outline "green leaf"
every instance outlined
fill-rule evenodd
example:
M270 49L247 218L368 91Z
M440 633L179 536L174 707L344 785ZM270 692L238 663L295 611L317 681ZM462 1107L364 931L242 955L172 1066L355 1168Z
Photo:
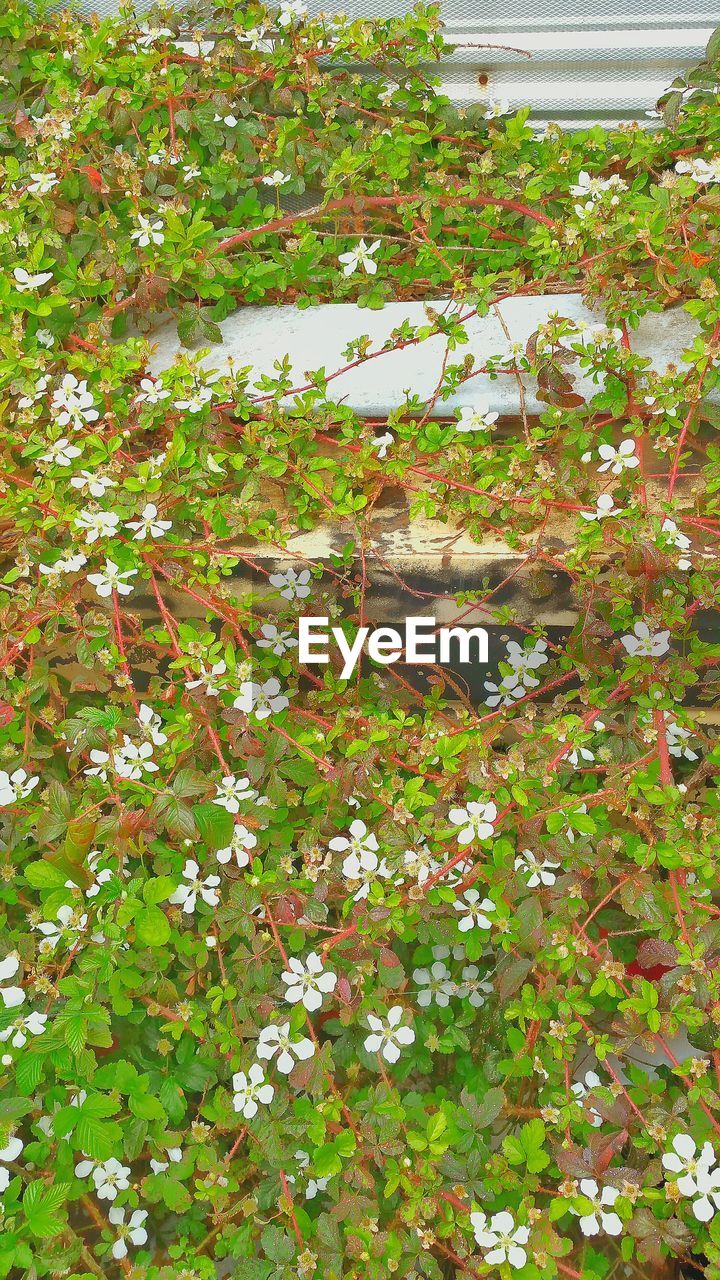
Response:
M159 907L152 906L144 909L134 918L136 942L140 945L154 948L164 946L170 937L171 931L169 922L165 914Z

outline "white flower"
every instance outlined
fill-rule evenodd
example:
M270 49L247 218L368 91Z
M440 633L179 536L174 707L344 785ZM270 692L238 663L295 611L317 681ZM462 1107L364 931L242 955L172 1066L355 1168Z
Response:
M214 392L210 386L197 385L188 392L187 398L174 401L174 405L177 409L186 410L191 413L200 413L208 403L212 400Z
M538 639L531 649L526 649L516 641L509 641L507 645L506 661L511 667L515 676L528 688L536 687L539 683L533 672L548 662L548 658L546 653L547 643L544 639Z
M128 1252L127 1245L128 1240L137 1247L147 1242L148 1234L143 1225L148 1216L147 1212L142 1210L134 1210L127 1224L125 1222L125 1208L112 1206L108 1213L108 1220L114 1226L119 1227L118 1237L112 1245L112 1257L119 1260L126 1257Z
M684 552L691 549L692 544L690 539L679 531L675 522L669 518L665 518L661 527L661 532L665 534L669 543L673 546ZM678 561L678 567L682 570L688 570L692 568L692 561L686 556L681 556Z
M602 1086L602 1081L595 1071L588 1070L585 1075L583 1080L576 1081L571 1087L571 1092L578 1102L582 1103L588 1094L594 1089ZM594 1127L600 1127L602 1124L602 1117L596 1109L589 1107L588 1110L590 1124Z
M183 168L184 182L188 183L201 176L201 170L191 165L184 165Z
M597 497L596 508L595 512L583 511L580 512L580 516L587 521L600 521L608 517L620 514L621 508L615 507L612 495L605 493Z
M27 187L27 191L33 194L42 195L46 195L58 184L59 180L55 172L51 171L47 173L34 173L30 174L31 180Z
M495 100L491 98L485 102L485 114L487 119L496 119L508 113L511 110L509 101L506 99Z
M665 730L669 753L676 757L683 757L690 760L698 760L698 753L687 745L687 741L691 736L690 731L673 720L667 718L669 714L665 713Z
M51 331L45 328L37 329L35 336L39 344L47 349L51 349L55 342L55 338Z
M144 741L139 746L133 743L125 734L123 746L113 751L113 765L118 775L122 778L130 780L141 780L143 773L153 773L158 771L158 767L152 759L153 747L151 741Z
M126 522L125 528L135 531L134 540L143 540L149 535L154 539L162 538L172 527L172 521L158 519L157 507L150 502L143 509L140 520L136 521Z
M234 708L248 714L254 714L258 720L263 720L271 715L279 713L289 706L289 698L281 692L280 682L273 676L262 685L249 681L242 682L240 686L240 693L233 703Z
M467 998L472 1006L478 1008L484 1005L487 998L494 990L492 983L486 979L480 978L479 971L476 965L468 965L463 967L461 974L462 982L457 991L458 998Z
M223 687L221 682L216 678L225 674L227 669L225 661L221 660L212 666L209 672L204 665L201 665L199 678L195 680L186 682L185 686L189 691L204 685L206 695L212 697L217 696Z
M277 169L270 174L263 177L261 182L265 185L278 188L292 180L292 175L284 173L281 170Z
M632 469L639 466L640 460L635 452L636 444L635 439L627 439L622 441L617 450L612 445L604 443L599 446L598 453L603 462L598 468L599 473L610 470L612 474L619 475L626 469Z
M87 470L81 470L80 474L71 478L70 483L72 487L87 495L97 498L103 498L107 489L115 487L117 482L113 479L99 475L95 475Z
M344 860L342 866L343 875L348 880L353 882L360 881L360 886L354 896L354 901L359 901L368 897L371 884L379 879L387 879L391 874L385 859L379 860L377 854L370 850L366 850L358 854L354 852L349 854Z
M131 233L131 240L136 241L139 247L147 247L151 244L160 245L164 243L164 233L163 235L164 223L159 218L152 223L149 218L139 214L137 218L138 225L138 229Z
M85 539L86 543L92 543L103 537L111 537L115 535L119 521L119 516L113 512L83 510L75 518L74 523L76 527L85 531Z
M441 864L434 857L424 841L421 841L420 846L416 849L405 850L403 856L404 865L412 876L416 878L418 886L422 887L430 877L441 869Z
M110 1157L107 1161L95 1167L92 1174L94 1184L99 1199L114 1200L119 1191L126 1190L129 1186L129 1180L130 1168L122 1165L115 1157Z
M43 921L34 926L37 930L43 934L43 941L40 945L42 951L53 950L57 944L66 933L71 934L81 933L85 930L88 920L88 914L74 911L72 907L66 904L61 906L57 909L55 921Z
M487 692L485 701L489 707L504 706L511 706L519 699L525 696L526 688L513 672L510 676L505 676L499 685L491 681L484 681L484 688Z
M169 1167L170 1163L180 1163L183 1157L183 1153L180 1147L167 1148L168 1161L151 1159L150 1164L152 1171L156 1174L166 1171Z
M20 398L17 403L19 409L23 410L29 408L41 398L45 393L47 389L49 381L49 376L41 376L35 384L33 391L28 393Z
M52 272L43 272L34 274L30 274L25 268L17 267L13 269L16 289L20 292L33 291L40 288L54 277Z
M484 840L489 839L493 836L494 830L493 824L497 814L497 808L493 802L485 803L470 801L465 808L454 808L449 811L449 821L462 829L457 838L459 846L466 845L475 840Z
M234 1073L232 1082L234 1091L233 1103L234 1109L242 1114L246 1120L251 1120L258 1112L258 1103L268 1106L274 1095L274 1088L270 1083L266 1083L263 1069L255 1062L249 1069L247 1075L243 1072Z
M499 1266L506 1263L515 1270L525 1266L527 1259L526 1245L528 1241L530 1232L528 1226L516 1225L512 1214L506 1211L502 1211L493 1215L489 1223L485 1213L477 1212L470 1215L470 1220L478 1246L483 1250L485 1263L491 1266Z
M21 1153L24 1145L21 1139L17 1137L10 1137L6 1146L0 1150L0 1162L7 1163L15 1161ZM10 1171L4 1167L0 1167L0 1195L6 1190L10 1182Z
M41 455L40 460L47 463L59 466L70 466L74 458L79 457L82 451L81 448L71 445L67 438L63 437L50 444L47 453Z
M493 925L487 914L496 911L496 905L488 898L480 899L480 894L475 888L467 889L460 900L456 899L453 905L455 910L463 916L458 925L461 932L467 932L476 926L485 929L490 929Z
M39 783L39 776L29 777L25 769L19 768L10 775L5 770L0 770L0 807L6 807L28 797Z
M162 718L147 704L141 703L138 712L138 719L141 730L145 738L157 746L163 746L167 741L167 736L162 730Z
M280 11L277 18L277 26L284 27L291 25L296 20L300 20L307 15L307 6L303 0L280 0Z
M580 1220L580 1228L584 1236L594 1236L602 1231L612 1236L620 1235L624 1227L618 1213L605 1211L614 1205L620 1193L616 1188L609 1186L603 1187L601 1194L596 1180L584 1178L580 1182L579 1189L582 1196L592 1203L592 1211L588 1215L578 1210L571 1210Z
M498 412L490 411L488 404L476 404L461 408L459 419L456 424L456 431L460 433L470 433L489 429L499 416Z
M26 997L21 987L11 986L7 987L0 987L0 998L5 1009L14 1008L22 1004ZM20 962L17 954L11 953L0 962L0 983L6 982L17 974L20 967Z
M330 849L337 852L348 852L360 858L367 852L376 852L379 847L377 839L374 834L368 833L366 825L361 819L355 819L350 826L348 836L335 836L329 842Z
M367 1019L372 1033L364 1040L364 1047L368 1053L380 1053L385 1060L391 1063L398 1061L402 1047L408 1046L414 1042L415 1034L411 1027L399 1025L403 1014L403 1008L397 1004L389 1010L385 1020L369 1013Z
M0 1041L4 1042L9 1040L14 1048L22 1048L26 1043L29 1035L35 1036L44 1033L46 1029L47 1015L34 1011L29 1014L19 1018L0 1032Z
M683 1196L695 1196L699 1192L698 1177L701 1173L707 1174L717 1161L713 1146L709 1141L705 1141L699 1154L695 1142L688 1133L679 1133L672 1140L672 1151L663 1155L662 1164L666 1171L680 1175L677 1180L677 1188Z
M63 557L56 561L51 565L39 564L40 572L45 575L58 577L63 574L77 572L84 567L87 562L87 557L81 553L74 554Z
M634 635L627 635L620 638L622 644L630 656L647 657L661 657L669 651L669 630L651 633L646 622L639 621L634 624Z
M161 379L153 379L149 377L143 377L140 382L140 390L135 397L135 402L140 403L145 402L150 405L155 405L170 396L170 391L164 388Z
M250 860L248 850L253 849L257 844L257 837L243 825L237 823L233 830L231 845L217 851L217 860L222 864L226 864L234 857L239 868L247 866Z
M720 1208L720 1168L709 1170L706 1165L698 1166L696 1177L697 1187L697 1198L693 1201L692 1210L695 1217L698 1221L707 1222L713 1217L716 1210Z
M217 794L212 802L232 814L238 814L241 802L249 802L258 794L250 785L250 780L246 777L238 778L234 776L226 776L216 787Z
M297 572L291 568L282 573L270 574L269 579L270 585L278 589L282 597L288 600L297 600L306 598L310 593L311 589L309 585L311 574L308 569Z
M527 849L515 858L515 870L529 873L526 884L530 888L534 888L540 885L547 886L554 884L556 879L554 872L561 864L545 860L541 862L531 850Z
M275 1054L280 1053L276 1064L279 1071L287 1076L297 1061L305 1061L314 1055L315 1047L311 1039L304 1037L297 1041L290 1041L290 1021L280 1024L272 1024L264 1028L260 1033L256 1050L258 1058L265 1060L271 1060Z
M175 905L180 904L184 913L191 914L195 911L198 894L207 905L215 907L220 902L216 887L220 885L220 877L211 874L202 881L199 877L199 865L192 859L188 859L185 863L182 874L187 884L180 884L169 898L169 902Z
M372 256L378 249L381 243L379 239L368 246L362 237L354 250L339 255L338 261L343 265L344 276L348 277L361 267L367 274L374 275L377 271L377 264Z
M370 442L370 446L376 450L378 459L383 459L387 456L388 449L394 442L394 438L391 432L387 432L373 438Z
M424 989L419 991L417 995L417 1002L420 1007L425 1008L429 1007L433 1001L441 1008L447 1007L451 996L456 993L456 984L451 978L450 971L442 960L436 960L429 969L421 968L413 970L413 980Z
M288 961L288 970L282 973L281 978L287 989L285 996L286 1001L292 1004L302 1002L307 1011L313 1012L321 1008L324 995L330 993L336 988L337 974L324 970L322 961L316 952L310 952L305 963L295 957L290 957Z
M696 183L709 184L720 182L720 157L713 157L711 161L698 157L691 159L680 159L675 166L675 170L678 174L690 176Z
M288 632L281 632L274 624L263 624L261 628L262 639L257 639L257 647L271 650L277 656L283 656L287 650L298 645L298 640Z
M306 1187L305 1194L306 1200L314 1199L317 1194L325 1190L331 1177L315 1178L309 1175ZM308 1170L310 1163L309 1153L301 1150L295 1151L295 1158L298 1162L298 1166L301 1171ZM287 1175L288 1182L294 1183L296 1180L293 1175Z
M248 44L251 51L256 52L272 52L274 46L272 40L266 38L267 33L267 29L263 26L250 29L242 35L238 36L239 42Z
M120 595L129 595L134 587L127 583L126 579L136 576L137 570L131 570L120 572L118 565L110 559L106 559L104 571L88 575L87 581L94 586L98 595L102 598L108 598L115 590Z
M238 123L238 119L232 113L222 116L216 113L214 117L214 122L221 122L230 128L236 127Z
M159 40L173 37L170 29L164 28L152 27L147 24L141 24L138 28L139 35L136 39L136 43L138 47L149 47Z
M63 378L60 384L53 394L51 402L51 412L60 427L71 426L75 429L99 419L99 411L95 408L92 394L88 390L86 379L79 380L72 374L68 373Z

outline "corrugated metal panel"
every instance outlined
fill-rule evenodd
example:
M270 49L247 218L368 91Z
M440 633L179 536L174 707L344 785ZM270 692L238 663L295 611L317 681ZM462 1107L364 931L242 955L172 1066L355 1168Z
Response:
M672 0L557 0L543 17L536 0L485 0L481 6L470 0L441 0L441 12L455 53L439 66L443 89L459 106L485 100L506 101L511 109L532 104L532 119L540 123L554 121L569 129L597 122L609 125L632 120L647 121L646 113L677 74L699 63L710 33L720 24L720 3L690 5L677 12ZM311 14L341 9L351 17L393 17L410 8L406 0L339 0L335 6L324 0L308 0ZM75 0L80 11L105 16L118 11L118 0ZM136 11L142 14L152 6L144 0L137 0Z

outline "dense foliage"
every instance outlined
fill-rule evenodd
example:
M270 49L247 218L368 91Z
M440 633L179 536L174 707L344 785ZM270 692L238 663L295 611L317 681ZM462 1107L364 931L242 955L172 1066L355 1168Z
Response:
M711 394L720 390L720 142L715 39L704 68L667 94L655 125L567 135L491 104L457 112L431 78L443 39L432 9L389 23L307 20L302 2L201 5L203 29L165 10L149 23L34 16L12 1L0 20L3 77L0 358L2 384L0 762L2 948L0 952L0 1276L196 1277L282 1278L516 1276L521 1280L661 1275L667 1257L695 1260L720 1277L720 910L713 898L718 862L718 748L701 706L712 700L718 649L696 625L717 607L720 464ZM538 590L558 570L570 577L577 622L564 646L533 628L487 679L487 706L471 706L439 673L424 698L381 667L344 682L336 669L300 671L294 645L299 612L344 614L349 633L365 614L377 504L386 490L478 540L502 533ZM410 396L386 424L368 423L334 401L323 353L293 398L279 323L277 377L253 387L248 369L213 379L197 367L197 351L217 340L216 322L243 304L351 300L371 309L398 297L455 300L393 335L396 346L447 333L451 350L429 403ZM558 316L524 349L490 362L499 378L536 377L547 412L500 430L484 403L460 416L446 404L454 388L476 376L462 325L506 296L576 290L602 304L607 323L582 331ZM627 341L641 315L674 306L694 316L699 334L679 366L657 375ZM345 528L345 553L269 574L252 552L326 521ZM158 379L148 374L149 329L170 313L189 351ZM473 596L504 627L514 622L492 585ZM599 390L588 405L572 389L578 368L596 371ZM232 571L254 565L256 593L238 597ZM379 360L359 330L347 363Z

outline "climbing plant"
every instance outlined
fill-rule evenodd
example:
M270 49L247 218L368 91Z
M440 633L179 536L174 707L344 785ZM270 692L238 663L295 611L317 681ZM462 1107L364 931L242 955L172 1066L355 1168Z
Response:
M490 100L460 111L441 93L434 66L445 48L437 10L420 7L401 21L310 20L302 0L275 5L216 3L101 21L11 3L0 18L2 77L0 604L0 1276L164 1280L517 1276L521 1280L657 1277L684 1263L720 1277L720 1029L717 746L712 719L717 663L720 334L718 37L701 67L669 89L648 124L567 133ZM421 690L391 668L370 663L351 678L297 661L298 616L328 614L351 634L367 616L378 510L394 494L415 517L438 519L477 542L502 536L530 596L562 577L576 618L565 639L519 620L494 579L461 596L458 615L512 632L478 704L441 668ZM235 366L212 372L220 321L249 304L357 303L357 333L343 359L372 377L389 351L447 338L432 398L410 392L385 422L365 420L333 395L335 374L322 351L298 384L286 359L280 310L272 375ZM507 345L479 369L467 345L467 323L507 298L580 291L599 321L582 327L557 310L524 348ZM697 328L679 363L660 370L632 348L637 325L673 307ZM461 413L451 399L481 374L535 388L544 412L502 423L481 395ZM402 324L380 348L363 334L363 311L408 298L428 302L422 325ZM282 553L291 535L322 526L342 531L344 550L312 561ZM175 321L183 351L162 374L150 363L154 328ZM589 401L576 391L579 372L595 380ZM239 571L251 571L254 590L238 592Z

